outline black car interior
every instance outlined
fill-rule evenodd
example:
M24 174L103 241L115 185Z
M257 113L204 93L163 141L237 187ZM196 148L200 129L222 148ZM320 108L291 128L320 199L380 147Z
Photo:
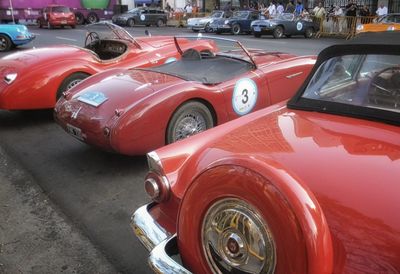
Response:
M91 50L99 59L104 60L108 60L116 58L122 55L127 50L127 46L124 42L116 40L101 40L96 32L90 32L87 36L85 42L85 48Z
M205 50L200 52L194 49L189 49L182 53L182 57L180 60L162 65L157 67L147 68L144 70L149 70L175 76L183 79L187 81L196 81L205 84L217 84L234 78L238 75L242 74L253 69L254 65L241 59L223 55L214 55L210 50Z

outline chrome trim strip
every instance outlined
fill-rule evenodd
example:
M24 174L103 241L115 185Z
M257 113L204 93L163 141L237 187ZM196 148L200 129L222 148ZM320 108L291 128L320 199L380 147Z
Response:
M149 213L149 211L156 203L151 203L140 207L140 208L135 211L131 218L131 226L134 232L137 237L146 248L149 251L154 250L152 249L166 239L171 237L170 233L169 233L156 222Z
M147 158L148 166L151 172L152 171L161 172L163 168L162 165L161 161L158 155L155 151L152 151L146 154Z
M170 257L171 254L177 254L177 236L175 233L173 236L163 241L159 244L151 251L148 262L153 271L157 273L185 274L192 274L192 273Z
M289 75L286 76L287 79L291 79L292 78L300 75L303 74L303 71Z

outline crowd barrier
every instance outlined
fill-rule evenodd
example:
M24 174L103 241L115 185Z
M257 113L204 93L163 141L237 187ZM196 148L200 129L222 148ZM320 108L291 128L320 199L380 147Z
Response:
M171 12L168 14L168 18L167 25L169 26L182 27L186 27L187 25L187 21L190 17L191 18L205 17L209 15L209 13L199 12L188 13L180 12Z
M352 38L356 35L356 31L357 25L362 24L372 23L376 17L375 16L365 17L341 16L328 16L328 17L320 19L320 29L316 36L317 38L322 36L326 37L327 36L331 36L342 37L346 39Z

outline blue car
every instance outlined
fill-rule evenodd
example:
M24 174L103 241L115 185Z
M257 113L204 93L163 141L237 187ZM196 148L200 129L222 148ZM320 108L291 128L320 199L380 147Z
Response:
M242 33L251 33L251 28L250 26L252 21L259 19L263 19L265 17L257 11L253 11L246 10L242 11L235 11L232 17L228 19L222 18L224 19L213 19L210 23L210 28L214 32L218 34L223 33L231 33L236 35Z
M28 43L33 40L35 37L32 33L31 34L25 25L15 24L0 24L0 52L8 51L9 50L13 47L14 47Z

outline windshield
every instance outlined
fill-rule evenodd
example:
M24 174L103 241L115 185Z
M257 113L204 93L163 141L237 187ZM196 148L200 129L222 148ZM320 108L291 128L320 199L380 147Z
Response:
M248 17L249 12L247 11L237 11L235 12L234 12L232 17L234 18L238 18L245 19Z
M326 102L332 102L347 105L351 105L371 109L381 109L393 112L400 112L400 55L346 55L332 58L327 60L319 67L306 88L302 98L304 98ZM344 106L342 110L348 109Z
M98 22L100 23L91 24L86 27L87 33L94 32L96 33L101 40L113 39L114 40L124 40L136 43L135 39L124 29L123 28L111 23L105 22Z
M378 21L381 23L400 23L400 15L389 15L384 17L380 20Z
M212 18L218 18L222 17L222 14L224 14L220 11L216 12L214 12L209 16Z
M205 40L209 41L213 44L215 48L212 55L223 56L236 59L242 60L252 64L255 68L256 66L250 55L247 50L243 46L242 44L235 40L213 37L198 35L200 36L186 36L176 37L177 45L179 49L177 50L184 48L193 41L200 40ZM202 53L202 58L207 58L206 54Z
M284 13L279 15L278 14L278 18L277 16L276 19L285 20L287 20L292 21L294 18L294 14L290 13Z
M140 9L139 8L135 8L130 10L126 13L139 13L140 11Z
M69 13L70 11L71 10L67 7L63 6L56 6L52 8L52 12L57 13Z

